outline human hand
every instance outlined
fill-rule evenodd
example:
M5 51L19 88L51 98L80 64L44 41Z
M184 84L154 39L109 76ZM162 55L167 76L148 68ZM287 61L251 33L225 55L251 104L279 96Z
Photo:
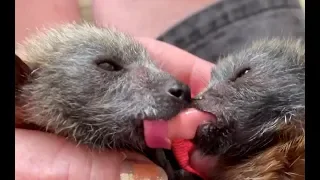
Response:
M119 179L119 177L126 179L133 175L138 179L145 177L149 178L158 176L166 179L164 171L142 156L134 153L127 152L123 153L110 151L100 152L90 150L84 146L77 146L61 137L54 136L54 135L42 132L23 129L16 129L15 134L15 175L16 179L75 179L79 180L84 179L86 180L91 179ZM137 39L146 47L152 57L161 68L169 72L177 78L190 86L193 94L197 94L206 84L209 81L212 64L207 62L179 49L165 43L145 38Z

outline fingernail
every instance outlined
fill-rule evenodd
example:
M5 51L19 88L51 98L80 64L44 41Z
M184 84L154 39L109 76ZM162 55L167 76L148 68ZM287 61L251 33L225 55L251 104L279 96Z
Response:
M167 176L163 169L159 167L154 164L151 164L143 162L124 161L122 167L120 175L120 179L123 180L140 180L144 179L153 180L167 180Z

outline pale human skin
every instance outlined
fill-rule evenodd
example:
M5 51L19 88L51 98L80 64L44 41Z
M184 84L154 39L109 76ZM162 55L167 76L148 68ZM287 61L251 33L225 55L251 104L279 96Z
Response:
M62 138L44 132L28 130L20 128L16 128L15 133L15 175L16 179L75 179L79 180L84 179L115 179L119 179L121 173L129 173L123 171L133 167L140 167L158 170L158 174L163 176L163 180L167 178L161 169L145 158L137 154L125 152L98 152L89 150L85 147L76 145ZM115 24L118 28L135 36L147 37L149 38L137 38L148 50L161 67L172 74L180 80L187 83L191 88L194 95L203 88L209 80L210 74L211 64L184 51L167 44L152 39L164 31L168 27L173 25L176 21L205 6L210 1L204 1L202 5L194 5L195 8L186 8L176 19L158 26L157 28L146 28L138 32L135 28L134 23L140 25L138 10L132 13L132 19L137 19L137 21L131 21L131 26L125 23ZM45 0L16 0L16 9L15 30L16 42L20 42L27 36L34 32L36 28L47 27L53 24L75 21L80 19L80 13L78 9L76 0L57 0L53 1ZM114 23L116 18L125 18L117 15L109 16L100 12L107 7L102 0L95 0L93 3L96 18L99 23L105 25L109 22ZM134 175L147 176L151 176L155 174L142 174L142 171L136 170ZM132 12L127 12L127 19ZM142 26L149 27L150 24L146 24ZM122 6L124 0L119 2ZM168 5L163 2L163 7ZM181 0L180 4L186 2ZM174 13L170 12L173 18ZM148 2L144 4L148 7Z
M121 30L129 33L135 36L141 36L146 37L157 38L161 34L165 33L166 30L171 27L188 17L192 14L199 11L212 4L217 2L218 0L171 0L137 0L133 1L127 0L93 0L93 15L95 20L99 24L105 25L110 24L114 25Z

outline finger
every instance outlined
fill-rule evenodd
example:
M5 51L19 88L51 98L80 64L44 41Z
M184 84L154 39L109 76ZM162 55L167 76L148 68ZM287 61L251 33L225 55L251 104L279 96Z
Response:
M31 34L35 33L37 28L41 28L44 26L49 27L53 24L71 22L76 20L77 21L81 19L81 15L78 6L78 0L67 0L69 1L61 0L57 0L53 1L47 0L15 0L15 42L20 43L27 37Z
M110 152L102 152L90 151L89 149L82 146L76 146L62 138L49 134L36 131L16 129L15 134L15 176L17 180L40 179L48 180L55 179L85 180L98 179L106 179L115 180L126 178L133 176L148 178L165 176L163 170L153 164L138 162L122 161L126 158L122 153ZM134 155L130 155L134 159Z
M16 178L21 179L80 179L78 180L87 179L106 179L106 177L110 177L110 179L118 179L120 171L119 169L115 169L114 167L119 167L122 160L121 154L111 153L107 156L103 154L99 154L77 147L61 138L48 134L42 133L42 132L22 130L16 129L15 146L16 147L15 154L15 168Z
M210 74L213 64L208 62L189 53L171 45L163 42L147 38L139 38L138 41L142 43L148 51L152 57L160 66L164 70L168 72L174 76L181 81L189 85L192 90L192 94L196 94L204 88L208 83L210 79Z

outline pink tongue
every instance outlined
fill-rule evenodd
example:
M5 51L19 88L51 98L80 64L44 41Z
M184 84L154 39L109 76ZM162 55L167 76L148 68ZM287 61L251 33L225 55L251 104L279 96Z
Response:
M146 143L148 147L153 148L160 148L171 149L171 140L178 139L192 139L195 135L197 127L202 123L207 122L205 121L213 120L213 116L209 114L199 111L195 109L188 109L178 115L172 119L168 121L158 120L144 120L144 134Z
M146 143L148 147L153 148L161 148L170 149L171 145L170 144L170 140L169 140L166 138L168 134L168 123L167 121L159 120L144 120L144 134Z

